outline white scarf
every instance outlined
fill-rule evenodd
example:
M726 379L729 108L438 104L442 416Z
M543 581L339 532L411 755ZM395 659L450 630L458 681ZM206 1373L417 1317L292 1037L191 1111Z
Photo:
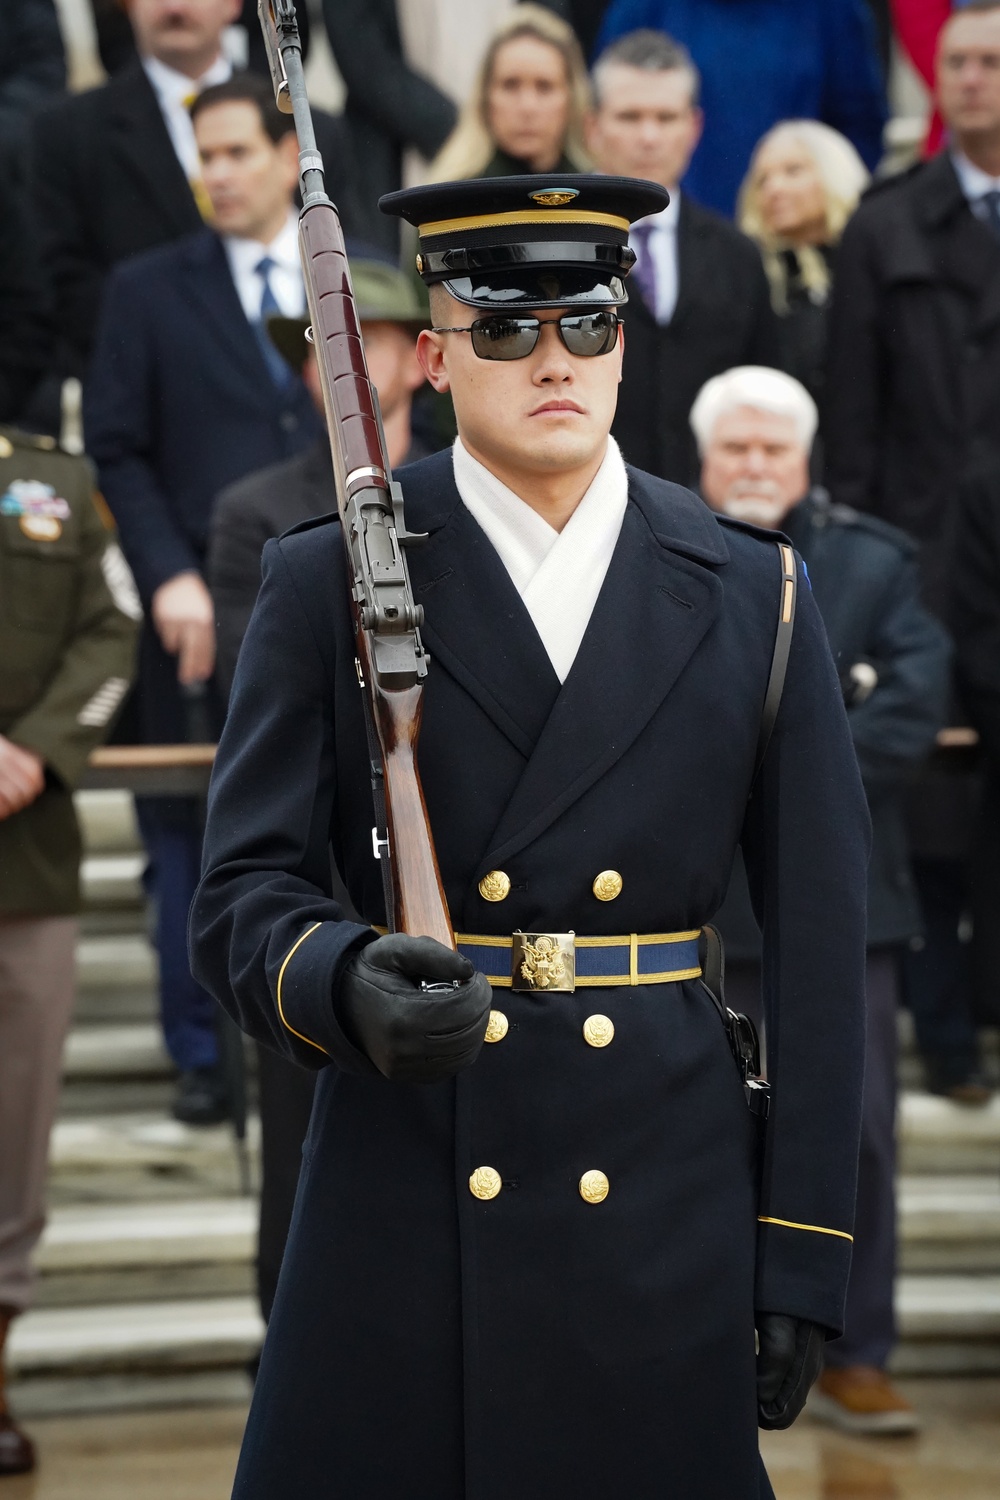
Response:
M557 532L534 510L471 455L457 438L453 450L455 482L461 498L500 556L535 626L560 682L565 682L574 661L608 569L623 522L627 501L627 475L619 448L609 436L606 455L589 488L561 532Z

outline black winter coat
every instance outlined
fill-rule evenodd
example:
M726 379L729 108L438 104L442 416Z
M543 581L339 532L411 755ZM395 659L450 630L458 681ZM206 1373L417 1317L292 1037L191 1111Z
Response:
M613 432L628 463L679 484L695 484L699 468L696 447L689 423L690 409L704 381L738 364L777 365L779 354L778 331L765 272L756 245L723 219L682 194L677 232L678 300L669 325L658 325L634 283L624 313L626 358Z
M753 1308L787 1311L839 1330L849 1261L863 1050L864 890L868 815L820 615L803 583L783 703L757 792L747 801L779 605L780 561L772 538L716 520L694 495L632 470L622 532L574 666L562 687L499 557L459 498L447 452L402 471L410 527L431 534L409 557L431 662L419 761L452 921L464 933L689 931L717 910L741 839L765 930L774 1100L757 1190L753 1125L716 1010L696 980L543 995L496 990L510 1032L457 1079L426 1087L388 1084L341 1032L331 1000L343 965L372 930L345 920L330 896L330 846L358 911L378 923L383 908L339 526L313 521L267 546L262 591L243 647L210 792L203 878L191 912L193 970L250 1034L321 1072L300 1189L234 1492L242 1500L406 1495L408 1500L660 1499L756 1500L771 1493L756 1456ZM615 1023L610 1047L587 1047L580 1028L592 1009ZM472 1196L469 1174L493 1164L505 1184L492 1202ZM576 1183L593 1166L612 1183L603 1205L584 1203ZM510 874L508 898L487 903L477 884L492 867ZM593 877L611 867L624 877L617 901L595 899Z
M849 702L858 687L851 683L851 668L861 662L877 672L877 684L865 699L850 703L848 718L872 817L873 839L868 878L868 945L873 948L902 943L921 932L920 912L911 874L902 795L909 776L933 748L936 732L947 720L951 647L945 631L921 603L916 545L895 527L831 502L818 490L789 514L782 527L803 558L826 629L832 654ZM739 865L718 922L730 959L760 960L760 936L752 915L744 872Z
M963 475L1000 454L1000 239L973 215L946 154L871 189L846 229L839 250L830 324L830 355L825 398L826 480L835 500L877 514L919 540L927 603L946 619L952 575L956 498Z

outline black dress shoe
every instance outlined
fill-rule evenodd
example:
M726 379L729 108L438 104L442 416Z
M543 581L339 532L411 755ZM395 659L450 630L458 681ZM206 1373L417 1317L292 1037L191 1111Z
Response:
M34 1445L9 1414L0 1411L0 1477L27 1473L34 1470L36 1461Z
M220 1068L211 1067L192 1070L181 1074L172 1108L173 1117L183 1123L195 1126L206 1126L220 1123L228 1117L228 1095Z

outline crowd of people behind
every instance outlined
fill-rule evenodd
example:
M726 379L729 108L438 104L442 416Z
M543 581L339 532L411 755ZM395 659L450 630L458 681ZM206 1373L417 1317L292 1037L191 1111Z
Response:
M874 0L460 0L323 0L322 19L347 90L343 115L316 114L317 137L348 240L366 349L394 467L446 447L455 431L448 403L425 385L414 347L429 318L405 225L378 212L378 196L414 181L590 172L650 179L670 190L670 206L633 226L624 372L613 433L628 463L697 490L714 510L788 533L806 559L833 646L875 826L870 902L869 1073L849 1332L829 1356L822 1399L861 1430L904 1429L916 1419L883 1374L892 1345L893 1155L896 1001L910 1009L929 1089L971 1106L991 1097L978 1030L1000 1018L991 910L1000 873L1000 0L893 5L898 32L936 88L928 160L892 177L882 167L889 7ZM27 910L2 880L19 817L68 791L90 745L113 728L119 740L170 743L215 737L257 590L263 543L335 503L296 240L297 146L290 117L276 111L250 0L92 0L107 83L69 97L54 0L24 0L0 13L0 423L7 493L0 500L0 565L25 570L17 628L31 631L30 602L61 557L68 590L89 552L63 494L81 435L129 569L108 533L100 563L116 628L79 609L60 639L103 641L108 674L85 672L63 706L75 750L63 758L0 663L0 1036L33 961L8 959L13 928ZM200 860L200 807L184 798L137 800L156 914L163 1034L179 1075L175 1115L194 1125L223 1119L228 1107L212 1002L189 971L184 931ZM265 1167L259 1286L265 1315L272 1299L311 1100L312 1076L260 1054ZM55 1089L38 1090L26 1180L0 1186L0 1331L27 1304ZM757 934L737 872L721 922L747 1009L755 1009ZM40 880L27 915L66 922L79 902L75 882ZM120 646L140 620L135 687L121 711L129 679ZM43 1067L55 1078L69 1006L61 1003ZM26 1456L0 1398L0 1448ZM957 738L963 749L935 747L940 730L975 728Z

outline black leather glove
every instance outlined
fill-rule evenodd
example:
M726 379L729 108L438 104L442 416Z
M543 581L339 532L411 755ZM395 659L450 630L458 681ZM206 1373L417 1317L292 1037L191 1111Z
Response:
M391 933L374 941L354 956L342 974L335 1002L336 1013L349 1038L388 1080L410 1083L432 1083L451 1076L475 1061L483 1044L491 1003L491 989L485 977L464 957L431 938ZM421 989L421 980L433 983L459 981L456 988L435 992Z
M805 1319L774 1313L758 1313L756 1318L759 1350L757 1357L758 1426L766 1430L780 1430L791 1426L802 1410L811 1387L820 1372L826 1329Z

